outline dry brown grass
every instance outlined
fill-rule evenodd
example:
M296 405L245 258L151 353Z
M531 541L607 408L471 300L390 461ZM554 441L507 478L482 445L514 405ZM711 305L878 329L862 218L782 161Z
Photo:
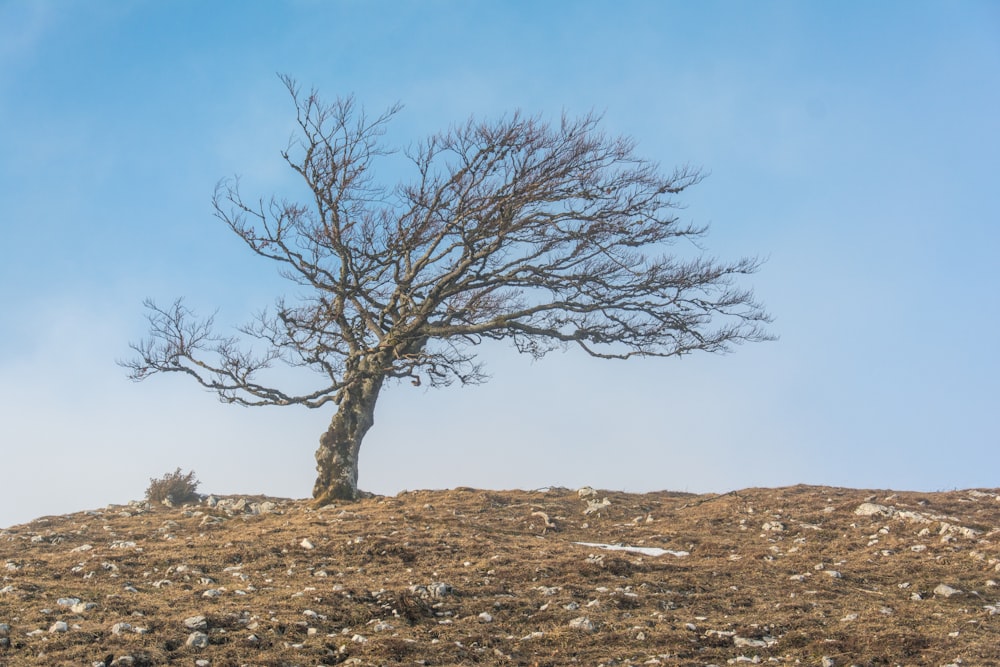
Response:
M188 665L204 659L213 667L341 664L710 665L757 658L762 663L817 665L827 656L838 665L1000 665L1000 571L1000 503L995 492L899 493L801 486L776 489L750 489L724 495L599 493L612 503L596 514L583 515L586 504L574 490L412 492L316 510L302 501L277 501L277 513L232 515L201 505L179 508L132 506L46 518L0 532L0 623L10 625L7 647L0 647L0 665L91 665L110 656L119 665ZM582 541L690 551L689 556L647 556L576 545ZM853 511L866 500L931 517L925 524L904 516L858 516ZM205 615L210 643L204 648L187 647L184 618ZM454 589L442 597L431 597L418 587L446 582ZM56 601L67 596L97 605L77 613ZM592 633L570 627L568 622L583 615L595 624ZM942 583L964 592L947 598L932 592ZM124 622L147 631L113 634L113 625ZM55 621L66 621L69 632L49 633ZM784 531L762 529L771 520L782 523ZM221 590L219 597L203 597L208 589Z

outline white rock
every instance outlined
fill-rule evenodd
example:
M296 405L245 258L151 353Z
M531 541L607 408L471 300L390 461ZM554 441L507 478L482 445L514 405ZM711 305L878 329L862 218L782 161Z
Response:
M590 500L587 501L588 505L583 511L584 516L597 512L599 512L606 507L611 505L610 501L605 497L602 501Z
M207 619L202 615L198 615L186 618L183 622L186 628L193 630L203 630L207 628Z
M762 530L766 531L775 532L783 532L786 528L784 524L779 521L768 521L762 525Z
M487 612L481 612L478 616L481 622L487 623L491 623L493 620L493 616Z
M836 570L824 570L824 573L832 578L839 579L843 578L842 573Z
M48 630L49 633L59 633L66 632L70 629L67 623L63 621L58 621L53 623Z
M75 597L71 598L59 598L56 603L61 606L70 607L80 603L80 599Z
M299 543L301 547L305 549L310 550L315 548L313 543L307 538L305 538Z
M896 511L895 509L887 506L868 502L865 502L858 506L854 511L854 515L865 516L874 516L878 515L883 516L892 516Z
M577 492L579 497L582 498L592 497L597 495L597 491L591 487L587 486L580 488Z
M569 627L578 630L586 632L592 632L596 629L594 624L588 617L583 616L572 619L569 623Z
M118 635L123 633L132 631L133 627L130 623L124 622L120 622L113 625L111 629L112 634Z
M428 589L431 596L437 598L441 598L453 593L454 590L452 586L446 583L438 582L434 582L429 585Z
M197 632L197 631L190 634L185 642L186 646L197 648L206 648L209 644L209 639L208 635L202 632Z
M776 641L773 637L767 636L760 639L753 639L736 636L732 638L736 647L765 648L775 645Z
M202 595L202 597L211 598L218 597L222 595L222 591L219 589L207 589Z
M93 609L97 607L96 603L88 602L79 602L71 606L71 611L76 614L82 614Z
M949 598L955 595L962 593L962 591L954 588L945 584L938 584L933 591L935 595L942 597Z

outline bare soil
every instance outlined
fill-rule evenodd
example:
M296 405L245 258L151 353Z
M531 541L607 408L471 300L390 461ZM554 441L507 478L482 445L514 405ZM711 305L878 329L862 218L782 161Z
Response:
M138 503L42 519L0 531L0 665L256 665L722 665L746 662L813 665L1000 665L1000 490L924 493L799 486L708 495L661 492L638 495L606 491L584 498L576 490L555 488L541 491L420 491L316 509L304 501L248 498L245 507L202 503L178 508ZM579 544L643 547L646 553Z

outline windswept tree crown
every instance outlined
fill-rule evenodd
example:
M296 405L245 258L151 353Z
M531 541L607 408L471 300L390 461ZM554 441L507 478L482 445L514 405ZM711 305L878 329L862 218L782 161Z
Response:
M217 336L211 319L199 320L179 301L164 309L148 301L151 336L133 347L139 356L126 364L135 380L157 372L184 372L228 402L249 405L303 405L314 408L342 398L347 389L366 378L409 378L414 384L476 383L486 378L472 348L484 339L509 339L518 351L538 357L568 344L600 358L681 356L697 350L721 352L740 342L769 339L763 326L770 320L750 290L737 286L734 279L759 269L755 257L725 263L695 251L707 229L679 221L677 196L702 178L698 170L686 167L662 174L657 164L637 157L633 140L604 135L594 115L551 123L516 112L493 121L472 120L435 135L406 152L413 171L412 180L388 189L375 179L378 158L389 152L383 144L385 126L399 111L398 105L372 119L348 97L325 103L313 92L304 95L291 79L283 78L297 109L297 132L281 156L309 188L307 201L243 198L237 179L219 183L214 196L215 214L257 254L280 263L283 275L306 289L305 296L283 299L239 329L242 336ZM315 391L296 395L258 383L258 373L278 362L310 368L323 378ZM668 253L677 241L692 241L685 259ZM246 338L258 340L256 355L245 351Z

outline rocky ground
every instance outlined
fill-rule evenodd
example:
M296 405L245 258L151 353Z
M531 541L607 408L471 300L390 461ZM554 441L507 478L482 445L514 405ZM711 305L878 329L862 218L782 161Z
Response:
M198 666L383 665L721 665L745 663L821 665L1000 665L1000 496L996 490L913 493L799 486L706 496L664 492L639 495L583 490L411 492L314 510L306 502L263 498L207 498L201 504L175 508L135 503L39 520L0 531L0 665L194 665Z

